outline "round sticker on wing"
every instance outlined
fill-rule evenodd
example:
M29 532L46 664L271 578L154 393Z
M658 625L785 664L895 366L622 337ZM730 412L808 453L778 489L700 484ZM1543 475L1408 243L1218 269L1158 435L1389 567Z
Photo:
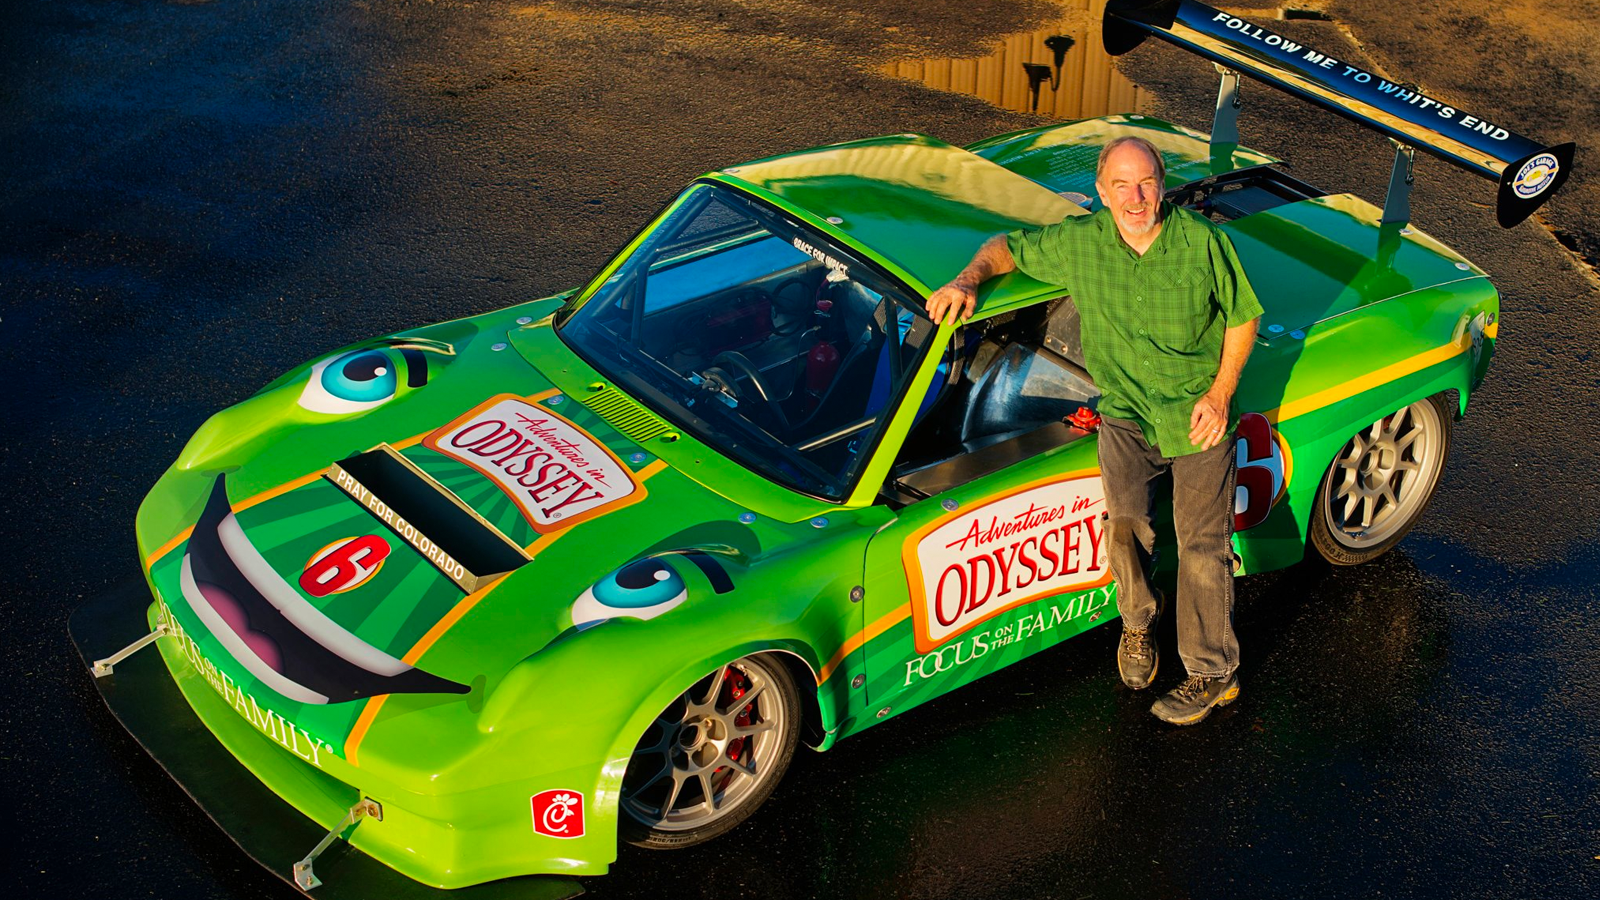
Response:
M661 615L680 604L687 596L687 588L681 576L661 559L647 558L630 563L611 573L583 592L573 605L572 614L574 625L581 630L611 619L621 617L648 619Z
M1552 153L1540 153L1527 161L1519 170L1512 184L1514 192L1522 198L1532 198L1543 192L1554 179L1560 168L1558 160Z

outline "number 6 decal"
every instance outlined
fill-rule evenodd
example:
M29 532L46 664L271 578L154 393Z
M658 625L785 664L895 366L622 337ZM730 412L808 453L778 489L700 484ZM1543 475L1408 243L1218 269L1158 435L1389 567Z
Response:
M1243 531L1264 521L1282 493L1286 483L1285 454L1268 420L1258 412L1241 415L1236 433L1236 478L1234 531Z

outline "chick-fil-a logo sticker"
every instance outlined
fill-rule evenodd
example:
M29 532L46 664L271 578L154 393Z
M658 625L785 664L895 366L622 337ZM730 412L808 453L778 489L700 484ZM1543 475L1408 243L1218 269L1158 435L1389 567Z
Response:
M352 590L364 584L376 575L391 552L391 546L380 535L371 534L360 536L343 538L326 545L310 557L299 579L299 585L308 595L317 598Z
M533 827L536 833L557 838L576 838L584 835L584 827L582 794L576 791L553 788L534 795L531 800Z

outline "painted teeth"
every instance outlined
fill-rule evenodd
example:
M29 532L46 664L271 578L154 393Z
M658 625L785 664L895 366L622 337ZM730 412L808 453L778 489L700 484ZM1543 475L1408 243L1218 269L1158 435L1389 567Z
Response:
M352 664L378 675L393 676L410 669L408 665L360 639L303 599L263 557L245 535L235 516L230 513L218 526L217 533L227 553L243 576L293 624L327 650Z
M288 699L309 704L326 704L330 698L301 685L278 672L264 662L225 621L206 599L196 583L192 573L190 556L186 553L182 561L180 575L180 590L190 607L216 639L253 675L269 687Z

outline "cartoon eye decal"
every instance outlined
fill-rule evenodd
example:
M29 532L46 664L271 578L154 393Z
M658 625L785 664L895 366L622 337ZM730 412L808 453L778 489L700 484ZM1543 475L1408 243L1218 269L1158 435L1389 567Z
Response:
M677 572L660 559L648 558L630 563L611 573L583 592L572 606L573 624L581 630L617 617L648 619L658 616L676 607L687 598L687 587Z
M415 388L427 383L427 361L420 352L406 347L395 351L364 349L350 352L313 364L309 374L309 379L299 399L300 406L311 411L336 415L359 413L376 408L396 396L400 382L396 356L405 370L407 387Z

